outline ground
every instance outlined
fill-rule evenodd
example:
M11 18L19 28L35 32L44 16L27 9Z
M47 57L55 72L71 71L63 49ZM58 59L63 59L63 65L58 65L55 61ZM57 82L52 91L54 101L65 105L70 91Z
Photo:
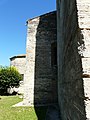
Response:
M19 96L0 96L0 120L42 120L45 119L47 108L46 107L37 107L37 109L33 107L12 107L15 104L23 100ZM37 113L38 113L39 116L39 119L37 115ZM37 113L36 113L36 110L37 110Z

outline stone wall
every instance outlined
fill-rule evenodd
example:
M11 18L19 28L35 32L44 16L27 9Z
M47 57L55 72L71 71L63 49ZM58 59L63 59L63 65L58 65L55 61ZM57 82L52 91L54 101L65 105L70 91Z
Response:
M21 55L14 56L10 58L10 66L12 66L16 67L16 68L18 71L23 77L22 81L20 81L20 85L19 88L14 88L16 87L12 88L8 88L8 93L12 94L14 92L18 92L16 93L23 94L24 92L24 85L23 80L24 82L24 76L26 69L26 55L25 54L21 54Z
M80 53L82 57L81 62L82 60L83 75L84 90L85 100L84 98L85 106L86 116L88 120L90 119L90 0L77 0L78 16L79 27L81 31L81 33L83 36L82 40L83 42L83 46L81 46L79 47ZM83 48L83 49L80 48L84 47Z
M10 60L10 66L15 66L19 72L20 74L24 75L25 71L26 59L26 55L24 53L23 55L19 55L11 57Z
M56 42L57 36L56 31L57 33L56 26L56 12L52 12L47 14L28 20L27 23L27 37L26 54L26 71L24 81L25 88L24 91L24 104L27 105L38 105L56 103L57 101L57 69L57 65L53 63L52 57L54 57L55 51L53 52L53 49L56 47ZM52 51L53 53L52 55Z
M58 55L58 99L61 113L62 119L63 120L86 120L86 116L89 120L90 118L90 99L89 101L90 95L90 89L89 85L90 81L89 71L90 67L89 58L90 55L89 48L90 50L89 46L90 40L89 42L90 34L90 22L89 24L90 16L89 17L90 9L90 1L88 0L63 0L57 0L57 17L58 21L57 28L58 33L57 34L58 38L57 39L58 45L57 43ZM77 10L78 7L78 12Z

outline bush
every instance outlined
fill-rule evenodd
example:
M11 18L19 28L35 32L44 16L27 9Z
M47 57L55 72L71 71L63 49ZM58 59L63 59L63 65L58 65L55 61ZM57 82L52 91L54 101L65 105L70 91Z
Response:
M22 79L22 77L19 73L15 67L0 67L0 90L2 94L8 93L7 92L7 88L19 86L19 83Z

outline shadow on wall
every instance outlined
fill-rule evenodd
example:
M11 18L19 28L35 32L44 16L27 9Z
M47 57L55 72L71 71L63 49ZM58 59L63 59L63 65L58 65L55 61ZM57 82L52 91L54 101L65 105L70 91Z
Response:
M72 82L71 86L73 86L70 88L73 88L73 92L72 92L74 97L71 98L74 98L72 103L75 111L74 111L76 115L76 118L79 119L85 120L87 119L86 116L85 103L84 99L85 101L85 93L84 86L84 82L83 78L85 77L83 73L84 73L83 68L82 58L85 56L83 56L83 52L84 52L86 48L85 49L84 37L82 31L83 30L79 28L79 24L78 26L78 30L76 34L78 34L75 36L78 36L74 39L76 39L74 42L76 41L76 53L74 49L75 49L74 44L73 43L72 48L73 52L72 50L73 55L75 55L74 57L75 61L74 59L75 62L73 63L73 59L72 62L73 64L76 64L74 65L75 71L75 76L74 74L75 79L74 80L76 81ZM72 74L71 76L73 76Z
M83 37L81 29L78 27L78 23L77 14L76 4L75 0L70 1L66 1L64 0L62 4L60 4L58 3L58 32L57 34L58 36L57 40L58 44L57 48L58 50L58 60L59 58L58 65L59 65L58 68L58 93L60 110L62 119L65 120L86 120L86 116L84 98L85 98L84 91L83 76L82 78L83 73L82 62L82 54L85 49L85 44L83 40ZM63 11L62 13L60 12Z
M77 31L78 33L79 34L75 33L78 35L75 35L73 41L72 40L68 42L68 45L66 49L65 53L63 57L63 59L62 66L63 64L62 71L62 81L59 81L59 90L58 92L60 97L59 98L59 102L61 114L62 119L73 120L71 119L80 120L86 120L86 118L85 104L84 99L85 101L84 89L83 77L86 77L84 76L83 76L82 59L82 53L85 49L85 45L83 40L83 36L80 29Z
M59 86L58 92L59 96L59 102L61 113L62 119L72 120L73 119L80 120L78 119L85 120L86 120L85 106L84 99L85 99L84 92L84 88L82 74L83 76L82 61L82 53L85 49L85 47L82 34L81 29L78 28L76 11L75 9L75 14L70 14L74 16L70 16L66 20L66 16L63 16L65 24L62 24L62 31L63 37L62 39L64 43L62 48L59 46L61 43L60 44L58 40L58 54L61 48L62 50L63 48L63 53L61 59L60 59L62 62L61 66L57 66L59 67L63 67L60 69L62 70L60 75L59 76L58 86ZM38 120L42 120L46 113L47 109L47 107L43 106L43 105L48 104L57 103L57 67L55 66L56 62L52 60L54 54L52 54L52 46L57 46L52 44L57 41L56 24L56 15L52 15L54 14L52 12L50 16L48 14L40 17L40 21L37 29L36 40L36 45L35 64L34 87L34 104L36 115L37 113ZM41 105L44 107L42 107L38 108L37 105ZM66 11L64 15L68 13Z
M36 43L35 66L35 71L34 92L34 103L35 109L38 119L38 120L42 120L46 113L47 109L45 106L49 105L53 103L57 103L57 72L57 66L55 65L52 65L51 45L52 43L56 43L57 36L56 23L56 11L49 13L45 15L40 16L40 19L39 24L37 29L36 38ZM39 107L38 109L37 105L41 105L43 107ZM54 70L54 75L53 73ZM54 68L52 67L54 66ZM41 113L40 111L41 109Z

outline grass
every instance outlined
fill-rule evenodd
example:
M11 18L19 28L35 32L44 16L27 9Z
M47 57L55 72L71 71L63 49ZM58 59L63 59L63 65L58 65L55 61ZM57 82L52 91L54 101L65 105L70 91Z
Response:
M45 116L47 108L45 107L38 107L34 109L34 107L13 107L11 106L21 101L23 100L17 96L0 96L1 100L0 98L0 120L44 120L45 118Z

